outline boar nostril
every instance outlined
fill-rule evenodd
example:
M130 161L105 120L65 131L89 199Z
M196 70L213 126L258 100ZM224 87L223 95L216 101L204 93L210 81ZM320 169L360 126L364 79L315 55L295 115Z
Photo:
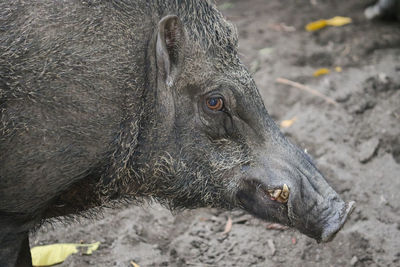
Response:
M285 183L280 190L280 188L276 189L272 189L267 191L269 196L270 196L271 200L274 200L281 203L287 203L289 197L290 191L287 185Z

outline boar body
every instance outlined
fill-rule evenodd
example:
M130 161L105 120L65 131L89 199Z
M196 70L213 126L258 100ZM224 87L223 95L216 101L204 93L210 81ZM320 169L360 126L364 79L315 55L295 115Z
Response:
M342 226L351 210L352 203L346 205L326 182L307 155L287 140L269 116L252 78L238 58L236 30L209 1L57 1L2 1L0 7L0 266L30 266L28 232L49 218L79 214L123 200L138 201L151 198L173 209L204 207L242 208L263 219L289 225L320 241L329 241Z

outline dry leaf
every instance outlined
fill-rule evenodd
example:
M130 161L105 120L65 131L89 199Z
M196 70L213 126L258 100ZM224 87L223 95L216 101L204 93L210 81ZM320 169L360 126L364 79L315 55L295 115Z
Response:
M275 230L287 230L289 227L276 223L272 223L268 224L266 228L268 229Z
M342 72L342 68L340 66L336 66L338 67L335 67L335 71L338 72Z
M226 234L230 232L232 228L232 224L233 222L230 216L229 216L225 226L225 228L222 234Z
M319 21L315 21L307 24L306 26L306 30L309 31L314 31L318 30L327 26L327 21L325 20L317 20Z
M330 71L329 69L325 68L319 68L321 69L317 69L313 74L314 77L318 77L319 76L328 74Z
M348 17L344 17L336 16L336 17L326 20L324 19L312 22L307 24L306 26L306 30L312 32L310 31L315 31L325 27L328 26L342 26L348 24L352 22L352 19Z
M330 19L326 21L328 26L342 26L348 24L352 22L352 19L348 17L345 17L337 16L335 17Z
M130 263L132 266L133 267L140 267L138 264L133 261L130 261Z
M65 261L67 257L79 251L78 248L87 248L84 254L92 254L92 252L98 249L100 242L95 242L97 243L89 244L55 244L40 246L33 247L31 250L32 262L33 266L50 266L61 263L61 262Z
M288 120L284 120L280 123L280 127L283 128L287 128L291 126L295 121L298 118L294 117L293 118Z

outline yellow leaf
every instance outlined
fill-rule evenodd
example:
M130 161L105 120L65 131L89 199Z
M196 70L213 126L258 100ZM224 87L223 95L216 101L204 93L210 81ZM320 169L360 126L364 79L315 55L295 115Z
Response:
M231 217L229 216L225 226L225 228L222 234L226 234L230 232L231 231L233 222Z
M337 16L327 20L324 19L312 22L307 24L306 26L306 30L309 31L314 31L318 30L327 26L342 26L348 24L352 22L352 19L348 17L343 17Z
M140 267L138 264L133 261L130 261L130 263L132 266L133 267Z
M31 250L32 260L33 266L49 266L61 263L70 255L78 252L78 248L83 247L88 248L84 254L92 254L92 252L98 249L100 242L95 243L91 244L56 244L40 246L33 247Z
M306 30L309 31L314 31L318 30L327 26L327 21L325 20L317 20L319 21L315 21L307 24L306 26Z
M280 124L281 128L287 128L291 126L295 121L298 118L294 117L291 119L287 120L283 120Z
M79 244L79 246L83 246L87 247L86 253L83 254L90 255L94 252L93 251L97 250L100 244L100 242L94 242L96 243L88 244Z
M330 70L326 68L321 68L317 70L313 73L314 78L315 77L316 77L327 74L331 71Z
M352 19L348 17L346 17L336 16L336 17L329 19L326 21L328 26L342 26L348 24L352 22Z

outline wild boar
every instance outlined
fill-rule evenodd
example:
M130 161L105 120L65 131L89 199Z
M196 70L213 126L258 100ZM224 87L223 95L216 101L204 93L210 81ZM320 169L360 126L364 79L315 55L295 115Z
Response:
M340 230L352 208L353 202L345 203L327 183L308 156L286 139L268 114L253 79L238 57L236 30L209 1L192 0L110 1L101 0L75 1L46 0L40 1L8 1L0 2L0 266L31 266L28 232L49 218L74 215L126 199L134 202L152 198L172 209L204 207L242 208L262 219L288 225L319 241L329 241Z

